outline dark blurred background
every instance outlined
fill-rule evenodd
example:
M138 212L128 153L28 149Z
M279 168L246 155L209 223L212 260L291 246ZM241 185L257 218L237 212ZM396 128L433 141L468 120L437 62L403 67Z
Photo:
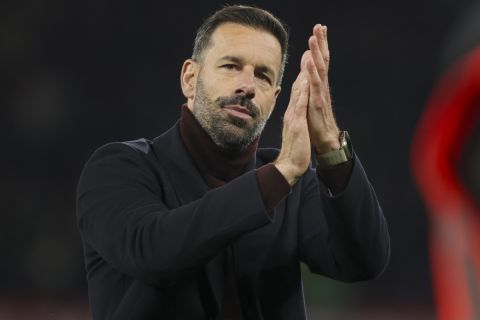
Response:
M83 255L75 220L75 188L82 166L95 148L107 142L157 136L175 123L184 100L178 83L181 63L190 56L195 32L202 20L222 5L224 1L174 2L148 1L119 1L1 0L0 8L0 204L2 219L0 226L0 319L30 319L27 310L36 310L36 319L88 319ZM327 24L331 57L330 80L337 119L341 127L349 130L355 147L376 190L389 224L392 242L391 264L378 280L357 284L343 284L305 273L305 291L312 319L388 319L431 319L435 317L427 244L428 218L410 173L409 152L414 129L436 80L449 62L445 54L448 39L456 25L470 12L471 0L343 1L273 1L241 2L257 5L276 14L291 28L290 56L281 96L261 141L262 146L280 146L281 119L287 104L291 84L299 69L299 62L314 23Z

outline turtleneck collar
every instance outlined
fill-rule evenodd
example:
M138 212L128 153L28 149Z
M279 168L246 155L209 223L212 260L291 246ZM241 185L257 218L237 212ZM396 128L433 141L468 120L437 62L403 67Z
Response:
M244 152L230 152L217 146L199 123L190 110L186 105L182 105L181 112L180 125L179 127L182 140L197 166L207 185L212 188L218 187L231 180L243 174L249 163L254 160L255 153L258 145L258 139L252 142Z

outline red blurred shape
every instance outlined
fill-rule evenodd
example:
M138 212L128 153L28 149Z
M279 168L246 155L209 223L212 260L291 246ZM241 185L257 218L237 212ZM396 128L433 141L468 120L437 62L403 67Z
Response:
M479 125L480 107L480 47L477 47L455 64L441 79L434 91L419 124L413 140L411 159L412 169L430 216L430 247L434 289L439 320L480 319L480 210L473 196L459 178L458 168L461 155L475 126Z

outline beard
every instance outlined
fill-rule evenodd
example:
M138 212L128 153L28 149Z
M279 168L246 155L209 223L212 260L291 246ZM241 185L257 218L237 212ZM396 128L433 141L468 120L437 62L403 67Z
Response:
M220 97L214 100L208 95L200 77L197 82L196 93L193 103L192 113L200 124L216 145L225 150L232 152L242 152L248 148L261 134L265 126L268 117L261 117L259 109L250 99L243 95L226 97ZM252 118L246 119L239 118L222 111L223 108L228 105L239 105L247 109Z

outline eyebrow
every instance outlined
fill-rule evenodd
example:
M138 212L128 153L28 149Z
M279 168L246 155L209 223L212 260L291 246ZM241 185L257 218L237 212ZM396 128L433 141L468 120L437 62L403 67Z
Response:
M269 67L265 65L260 65L255 68L258 72L260 72L265 73L270 75L272 77L272 81L275 76L275 74L273 70ZM219 61L225 60L228 61L240 64L244 64L244 59L241 58L236 56L232 56L226 55L228 56L223 56Z

